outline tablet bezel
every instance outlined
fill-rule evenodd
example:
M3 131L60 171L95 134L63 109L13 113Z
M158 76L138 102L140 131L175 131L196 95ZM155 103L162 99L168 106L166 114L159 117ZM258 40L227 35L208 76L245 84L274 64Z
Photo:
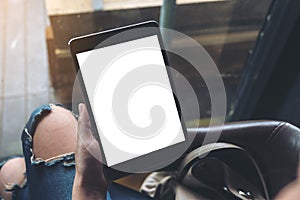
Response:
M76 54L96 49L131 41L134 40L144 38L150 36L157 35L161 49L164 61L166 66L170 66L167 57L166 52L163 47L164 47L162 37L158 27L158 23L154 21L148 21L140 23L126 26L109 30L78 37L71 39L68 44L70 50L74 65L83 95L90 118L91 124L94 129L93 134L100 144L101 151L102 155L106 163L106 158L102 149L101 142L92 110L80 69ZM122 32L138 28L146 28L145 27L153 28L146 32L139 32L138 34L130 35L124 37L120 37L103 45L99 46L100 43L113 36ZM121 172L105 165L104 164L108 177L113 180L114 180L123 176L128 173ZM179 102L174 94L174 100L176 104L178 115L179 115L183 133L186 138L186 127L183 119L181 114ZM175 90L173 81L170 70L166 67L167 72L173 94ZM125 162L131 162L129 160Z

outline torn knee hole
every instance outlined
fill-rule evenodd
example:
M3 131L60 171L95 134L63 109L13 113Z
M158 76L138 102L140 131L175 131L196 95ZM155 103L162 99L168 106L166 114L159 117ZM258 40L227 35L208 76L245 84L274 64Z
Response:
M52 166L57 164L61 164L67 167L76 165L75 164L75 155L72 151L72 153L64 154L47 159L38 158L34 158L34 153L33 156L31 158L31 162L33 165L37 165Z
M75 151L77 138L77 121L71 112L61 107L52 105L51 108L51 112L47 115L43 117L37 126L34 133L33 140L33 150L35 157L40 159L47 160L52 159L60 155L71 153Z
M24 158L18 157L12 159L7 161L2 167L0 173L0 177L1 185L0 187L1 191L8 191L6 192L13 191L16 187L21 188L25 186L27 181L25 173L26 168L25 166L25 162Z

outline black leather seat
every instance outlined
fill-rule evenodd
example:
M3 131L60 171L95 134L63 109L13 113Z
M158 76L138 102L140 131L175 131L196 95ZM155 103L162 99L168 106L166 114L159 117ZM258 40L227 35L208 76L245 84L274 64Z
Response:
M247 121L245 122L228 123L223 126L222 133L218 141L221 142L226 142L238 145L249 151L259 164L266 182L270 197L272 198L286 185L290 182L295 179L297 170L300 146L300 129L288 123L275 121ZM199 128L195 129L189 129L188 134L196 134L195 141L192 143L191 150L201 146L208 129L206 128ZM215 127L212 129L219 129L222 127ZM245 174L250 173L245 170Z

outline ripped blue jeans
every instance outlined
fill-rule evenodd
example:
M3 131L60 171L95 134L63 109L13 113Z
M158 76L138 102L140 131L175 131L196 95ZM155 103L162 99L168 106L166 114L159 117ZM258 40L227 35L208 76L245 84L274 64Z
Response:
M22 139L23 154L25 159L26 167L26 171L24 184L20 185L13 185L9 188L6 189L12 192L12 199L16 200L72 200L72 192L73 182L75 175L75 157L74 153L71 153L57 156L53 158L45 160L35 157L33 150L33 136L37 126L43 117L51 112L51 104L49 105L44 105L37 108L33 111L22 133L21 139ZM107 200L114 199L146 200L150 198L139 193L114 183L109 188L107 196Z
M46 160L39 159L35 158L33 151L33 145L32 141L33 135L38 124L44 116L51 112L51 105L45 105L39 107L33 111L22 133L21 139L22 139L23 154L25 159L26 167L26 171L27 183L23 188L16 186L14 193L15 199L42 199L46 200L55 199L65 199L67 200L72 199L72 190L73 182L75 174L75 158L74 153L67 154L58 156L54 158Z

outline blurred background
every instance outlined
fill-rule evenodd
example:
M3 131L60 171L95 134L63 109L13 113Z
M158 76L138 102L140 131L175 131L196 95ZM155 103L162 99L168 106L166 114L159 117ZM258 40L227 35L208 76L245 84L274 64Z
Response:
M0 78L1 82L0 93L0 157L15 153L21 153L20 134L32 110L39 105L49 103L61 103L71 110L72 96L72 91L75 75L71 57L68 48L68 42L71 38L108 29L149 20L157 20L162 27L171 28L184 33L196 40L207 50L217 65L224 81L227 95L228 112L227 121L233 121L256 118L270 118L286 120L295 123L300 123L293 118L276 116L270 112L268 116L255 116L243 109L251 104L244 103L241 108L237 109L238 101L247 92L246 96L258 97L251 102L257 103L262 93L252 93L258 91L255 87L250 90L246 87L259 80L251 70L258 70L254 67L249 67L249 63L253 63L254 50L267 33L263 30L267 23L272 18L270 14L275 4L280 1L270 0L141 0L0 0ZM200 76L194 73L184 61L176 58L173 62L175 68L184 73L195 89L200 98L201 119L189 119L189 124L198 123L204 125L208 124L210 115L210 100L205 84ZM246 78L249 73L253 75L251 79ZM246 115L235 114L237 110ZM188 48L183 44L180 48ZM274 110L271 106L268 110Z

